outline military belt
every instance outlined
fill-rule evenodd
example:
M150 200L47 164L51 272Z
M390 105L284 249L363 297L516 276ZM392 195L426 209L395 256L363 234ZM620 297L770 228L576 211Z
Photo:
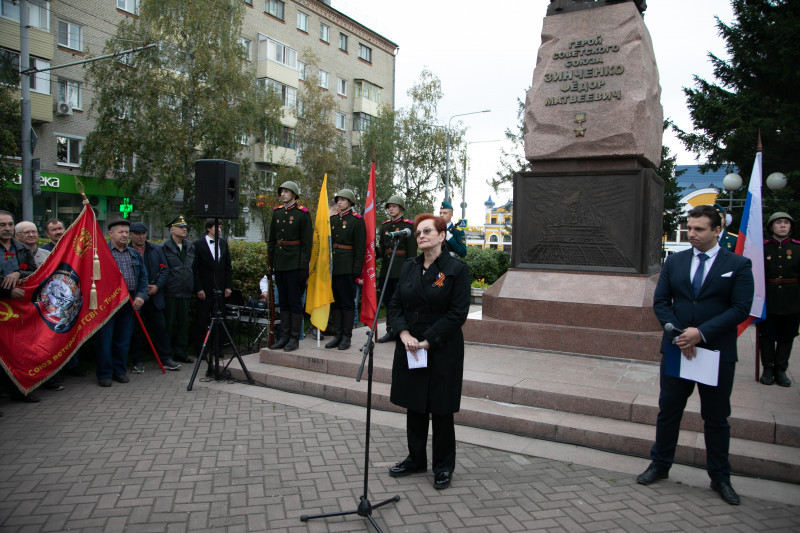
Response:
M278 240L277 243L279 245L297 245L301 243L301 240L287 241Z
M766 281L767 283L780 284L796 284L798 283L798 279L793 279L773 278L767 278Z
M395 252L394 253L397 255L405 255L407 254L407 250L398 250ZM386 256L388 256L392 254L393 253L393 250L387 250L385 253Z
M352 245L347 245L333 244L333 248L338 249L343 249L350 250L354 249L354 246Z

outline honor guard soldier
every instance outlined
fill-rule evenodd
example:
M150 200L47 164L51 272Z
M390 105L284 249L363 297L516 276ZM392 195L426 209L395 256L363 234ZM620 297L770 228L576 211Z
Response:
M800 278L800 241L792 239L793 219L787 212L776 212L769 217L766 228L771 235L771 239L764 241L767 319L760 326L760 343L763 372L759 382L766 385L776 384L788 388L791 384L786 372L794 338L800 326L800 286L797 282Z
M299 205L299 187L295 182L286 181L277 189L282 203L274 208L268 239L269 275L275 274L280 312L280 331L276 342L268 347L272 350L295 351L299 346L299 340L303 325L303 298L309 274L313 234L313 228L310 214L307 208Z
M731 220L730 215L727 215L725 210L720 204L715 204L714 206L721 218L722 232L720 233L719 242L720 246L734 253L739 235L728 232L726 228L727 228Z
M403 217L405 208L403 198L398 195L393 195L387 201L385 206L391 219L382 222L380 238L377 249L377 256L382 258L379 280L379 286L384 287L385 280L388 278L383 299L383 304L388 307L390 301L398 285L403 262L407 259L415 256L417 252L416 240L413 234L413 221ZM388 270L394 249L395 239L390 237L389 233L401 231L407 228L412 231L407 236L399 239L395 257L390 271ZM386 334L377 340L378 343L384 343L395 339L395 334L387 321Z
M332 285L334 300L332 305L334 338L324 346L344 350L350 348L355 312L356 279L361 276L366 248L366 231L363 219L360 215L353 212L352 207L355 203L355 195L350 189L341 189L334 197L339 212L330 217L332 243Z
M448 201L442 201L440 208L440 216L444 219L447 224L447 233L443 249L448 250L453 257L458 256L462 258L466 257L466 237L464 232L460 230L451 222L453 215L453 207Z

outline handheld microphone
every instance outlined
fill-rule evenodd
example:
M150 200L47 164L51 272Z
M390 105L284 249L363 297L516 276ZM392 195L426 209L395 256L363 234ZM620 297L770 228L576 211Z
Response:
M679 328L678 328L671 323L666 323L664 326L664 330L669 333L672 333L676 335L681 335L686 332L685 331Z
M403 237L407 237L412 235L412 233L411 229L407 228L404 229L399 231L391 232L389 232L388 235L390 238L395 239Z

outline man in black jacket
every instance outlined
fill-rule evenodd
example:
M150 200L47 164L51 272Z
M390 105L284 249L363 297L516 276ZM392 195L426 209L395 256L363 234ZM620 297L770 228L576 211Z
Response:
M198 298L195 337L195 345L196 353L200 353L206 333L208 329L215 299L215 291L220 291L226 299L232 292L232 265L227 241L219 236L222 230L221 224L215 227L215 219L206 219L205 227L206 235L194 241L195 259L193 268L194 278L194 288ZM218 258L214 257L218 249Z
M167 224L170 230L170 237L163 242L161 246L165 257L168 271L168 278L163 290L165 303L164 314L167 331L170 336L173 361L192 363L193 359L187 355L189 332L189 312L192 294L194 293L194 276L193 269L195 254L194 244L186 238L188 230L184 215L178 215Z
M132 222L130 228L131 242L130 246L142 255L147 271L148 282L147 293L149 298L138 312L165 369L170 370L177 370L181 367L173 359L172 352L163 312L165 304L163 290L167 282L169 270L161 247L157 246L146 240L148 228L143 222ZM133 364L132 373L139 374L144 372L144 353L150 349L140 325L137 320L132 338L130 351Z

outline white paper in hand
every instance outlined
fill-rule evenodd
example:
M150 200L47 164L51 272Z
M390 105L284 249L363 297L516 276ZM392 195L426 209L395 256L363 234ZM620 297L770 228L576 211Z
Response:
M419 348L416 352L416 359L414 353L407 351L408 365L409 369L423 368L427 368L427 350Z

